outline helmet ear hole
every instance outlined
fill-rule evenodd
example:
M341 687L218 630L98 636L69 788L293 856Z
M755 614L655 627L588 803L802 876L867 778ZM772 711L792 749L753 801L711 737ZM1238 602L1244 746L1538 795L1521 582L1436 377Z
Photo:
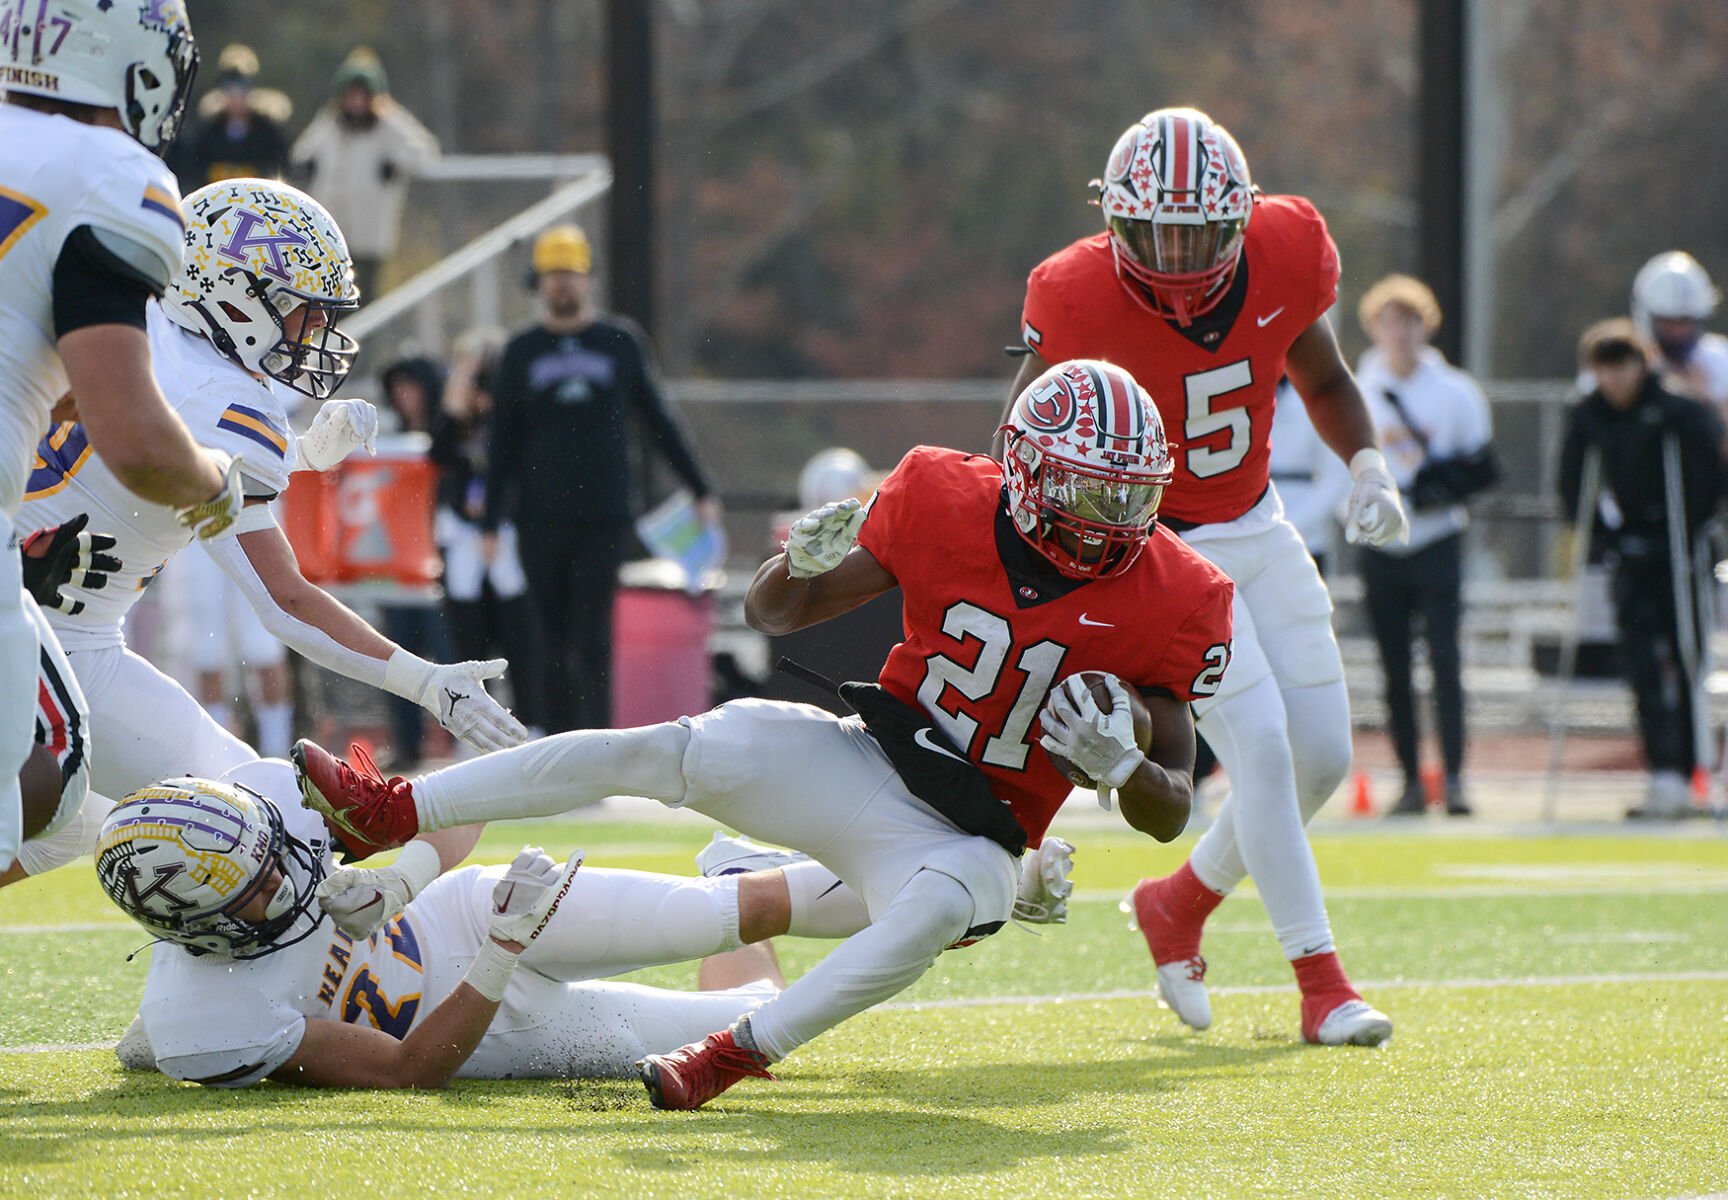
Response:
M225 316L231 321L242 324L250 323L252 319L246 312L229 302L225 300L219 304Z

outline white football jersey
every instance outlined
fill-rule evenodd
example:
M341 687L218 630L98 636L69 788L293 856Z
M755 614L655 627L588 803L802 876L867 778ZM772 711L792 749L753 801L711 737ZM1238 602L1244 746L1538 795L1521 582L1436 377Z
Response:
M410 911L365 941L356 941L335 928L314 906L319 924L310 936L275 953L247 961L193 953L176 944L163 942L154 947L140 1012L159 1069L174 1078L241 1088L264 1078L292 1057L304 1035L306 1017L370 1024L400 1039L454 984L427 986L425 928ZM231 769L222 780L244 785L274 801L290 835L311 847L329 873L334 867L329 836L320 817L302 806L292 767L282 760L260 760ZM284 936L291 937L305 928L302 924Z
M56 347L52 298L52 273L68 236L83 225L122 236L161 257L163 279L179 266L185 232L176 184L165 164L124 133L0 103L0 335L0 512L17 513L31 469L31 452L47 431L50 409L68 392L68 380Z
M90 513L89 529L118 538L112 553L123 563L101 591L66 587L63 592L83 601L86 608L76 615L50 611L49 619L67 650L123 645L122 620L147 586L175 554L190 544L192 535L178 523L173 508L148 504L132 494L91 450L82 424L64 421L39 444L16 526L26 531L58 524L82 513ZM241 461L248 495L274 495L286 490L295 458L295 439L287 417L297 395L275 380L261 380L225 357L207 339L172 322L153 301L147 313L154 370L168 401L200 444L226 451Z

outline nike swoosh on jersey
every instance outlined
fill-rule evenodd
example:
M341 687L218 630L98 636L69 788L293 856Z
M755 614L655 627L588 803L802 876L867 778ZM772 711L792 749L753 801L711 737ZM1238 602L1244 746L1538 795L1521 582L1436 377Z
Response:
M1280 308L1270 313L1263 316L1257 317L1257 326L1263 328L1285 311L1285 307L1281 306Z
M1103 622L1089 619L1085 613L1082 613L1077 620L1080 624L1088 626L1114 628L1114 623Z
M946 756L964 763L970 761L935 743L931 735L933 730L929 727L922 727L915 732L913 739L916 744L925 750Z

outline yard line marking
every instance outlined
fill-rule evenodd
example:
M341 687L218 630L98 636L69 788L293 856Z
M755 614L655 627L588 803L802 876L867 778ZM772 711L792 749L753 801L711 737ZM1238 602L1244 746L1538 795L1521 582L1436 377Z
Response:
M1367 981L1356 985L1364 991L1440 989L1524 988L1653 983L1728 982L1728 970L1667 973L1589 974L1550 976L1525 976L1489 979ZM1122 989L1105 992L1024 996L969 997L924 1001L890 1002L868 1011L918 1012L928 1010L1006 1005L1033 1006L1056 1003L1075 1003L1129 999L1158 999L1157 989ZM1261 995L1297 992L1296 985L1284 984L1223 986L1208 989L1212 996Z
M1400 980L1364 982L1358 986L1369 991L1439 989L1524 988L1658 983L1728 982L1728 970L1665 973L1587 974L1444 980ZM973 997L885 1003L868 1012L913 1012L993 1006L1033 1006L1056 1003L1079 1003L1133 999L1157 999L1156 989L1124 989L1103 992L1022 996ZM114 1049L114 1042L99 1042L0 1046L0 1054L40 1054ZM1213 996L1249 996L1296 992L1295 984L1223 986L1209 989Z

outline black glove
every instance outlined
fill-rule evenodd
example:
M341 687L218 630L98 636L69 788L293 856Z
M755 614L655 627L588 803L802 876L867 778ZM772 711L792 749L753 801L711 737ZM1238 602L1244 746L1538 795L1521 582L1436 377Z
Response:
M116 556L105 553L116 545L116 539L109 535L84 532L90 516L82 513L62 524L37 530L26 537L20 545L23 580L25 587L40 606L76 615L85 608L83 601L62 596L61 589L68 586L96 590L106 587L109 573L120 570L122 563Z

